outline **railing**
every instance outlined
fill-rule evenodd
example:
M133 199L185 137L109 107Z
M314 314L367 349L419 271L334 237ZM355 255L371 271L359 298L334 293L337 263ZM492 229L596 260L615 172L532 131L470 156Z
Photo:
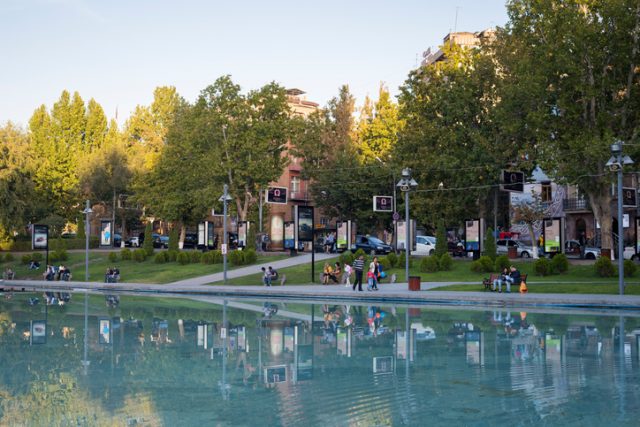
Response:
M290 199L293 200L299 200L306 201L310 200L310 196L308 192L299 190L295 191L292 188L290 191Z
M566 211L578 211L591 210L590 204L588 199L580 198L570 198L568 199L563 199L563 209Z

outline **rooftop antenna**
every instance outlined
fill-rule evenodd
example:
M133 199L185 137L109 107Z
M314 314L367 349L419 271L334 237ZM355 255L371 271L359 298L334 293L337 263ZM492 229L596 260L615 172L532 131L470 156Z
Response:
M453 33L450 33L452 34L450 37L450 46L451 48L453 35L457 30L457 24L458 16L458 12L460 8L459 6L456 6L455 11L455 16Z

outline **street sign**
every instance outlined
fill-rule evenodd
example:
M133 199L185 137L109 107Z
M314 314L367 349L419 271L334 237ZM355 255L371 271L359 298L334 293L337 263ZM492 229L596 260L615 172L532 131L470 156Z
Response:
M393 221L398 221L400 218L400 214L398 212L394 212L392 217Z
M520 192L524 192L524 173L520 171L510 171L502 170L502 183L500 187L502 191Z
M266 203L279 204L287 204L287 187L270 187L265 191L267 192L266 199Z
M226 255L227 253L227 244L221 244L221 253L222 255Z
M225 327L222 327L220 330L220 337L221 339L225 339L227 336L227 331Z
M393 212L393 196L373 196L373 208L374 212Z

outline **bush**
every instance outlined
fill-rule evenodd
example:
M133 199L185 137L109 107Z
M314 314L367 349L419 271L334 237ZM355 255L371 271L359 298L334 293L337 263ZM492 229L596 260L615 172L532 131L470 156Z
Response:
M30 263L32 259L32 258L31 254L23 254L21 258L21 263L25 265Z
M50 261L54 263L68 260L69 257L67 251L64 249L60 249L53 251L50 255Z
M379 263L382 267L383 271L387 271L391 269L391 264L387 256L385 256L379 258Z
M4 256L1 252L0 254L0 263L2 263L4 259Z
M569 263L567 258L565 254L560 253L554 256L551 260L551 269L553 273L563 273L567 272L569 267Z
M486 234L484 244L484 251L483 255L487 256L494 262L497 256L497 251L496 242L493 229L490 227L486 230Z
M435 255L439 258L446 253L448 253L448 249L446 229L445 224L443 218L437 222L436 236L436 240ZM440 244L437 243L440 242Z
M190 259L189 255L185 252L179 252L177 255L177 262L182 265L185 265L189 263Z
M44 255L41 253L37 252L31 254L31 259L36 262L42 262L44 259Z
M203 254L200 261L203 264L209 265L214 263L214 253L211 251L210 251L203 253Z
M131 250L127 248L125 248L121 250L120 255L121 260L131 260L132 256Z
M150 256L153 255L154 251L153 245L152 228L152 223L148 222L145 228L144 236L144 240L142 249L145 251L146 255Z
M604 277L611 277L615 275L615 270L611 260L605 257L600 257L594 264L594 269L597 276Z
M355 260L355 256L352 251L346 250L341 254L339 258L339 262L343 265L347 264L352 265L354 260Z
M438 271L438 261L436 255L432 256L423 257L420 262L420 271L422 272L433 273Z
M175 262L177 261L177 257L180 252L179 250L168 250L167 252L166 250L167 261L170 262Z
M438 262L438 266L440 270L445 271L449 271L452 269L453 261L452 257L447 253L445 253L439 258Z
M359 249L355 252L354 257L356 259L360 257L360 256L364 256L365 262L366 264L367 260L367 255L363 249Z
M486 255L479 257L478 261L482 267L482 271L485 272L494 272L495 265L494 264L494 260L490 257Z
M137 250L133 251L132 256L133 260L139 262L143 262L146 260L147 256L147 251L144 249L135 249Z
M501 255L496 258L495 265L495 271L500 272L505 268L509 268L510 264L511 266L511 262L509 259L507 255Z
M169 234L169 240L168 249L171 251L178 251L179 249L179 230L177 226L174 226L171 230Z
M388 259L391 265L391 267L395 267L398 263L398 257L396 253L394 252L390 252L387 256Z
M221 263L223 262L223 258L221 250L213 250L215 251L211 251L213 255L213 263L216 264Z
M404 252L402 252L398 258L398 267L400 267L404 268L406 264L406 253ZM411 267L413 264L413 260L410 256L409 258L409 266Z
M547 276L552 274L553 270L553 268L551 262L546 258L542 257L535 261L534 268L536 275L541 276Z
M117 252L113 251L109 253L108 258L110 262L114 263L118 261L118 257Z
M190 254L189 255L191 263L197 263L201 262L202 256L202 252L201 252L197 250L194 250L186 253Z
M637 267L634 261L629 260L625 260L624 263L624 277L633 277L636 272L637 268Z
M257 254L255 249L250 248L246 250L245 249L244 258L244 264L248 265L253 264L257 262Z
M471 271L478 273L484 272L484 270L483 266L480 262L479 260L476 260L472 262L470 266Z
M7 253L5 257L5 261L7 262L11 262L14 261L15 258L13 254L11 253Z
M168 259L166 251L161 251L156 254L154 258L154 262L158 264L166 263Z
M243 251L237 250L233 250L228 253L228 258L230 263L235 266L243 265L244 261L244 255Z

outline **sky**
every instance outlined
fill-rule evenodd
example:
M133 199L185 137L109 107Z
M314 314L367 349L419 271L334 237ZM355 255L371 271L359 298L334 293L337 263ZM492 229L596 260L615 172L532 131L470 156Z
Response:
M273 80L287 88L298 88L307 92L307 99L323 105L337 94L341 85L348 84L359 106L367 94L376 99L380 83L384 81L394 96L427 48L439 46L449 31L475 31L505 25L507 18L504 0L322 0L318 1L260 0L0 0L0 37L2 41L0 75L0 124L11 121L26 127L34 110L43 103L50 109L63 90L78 91L85 101L93 98L102 105L108 118L118 116L119 124L124 123L136 106L150 104L156 86L174 86L185 99L193 103L201 90L226 73L245 91L256 89Z

